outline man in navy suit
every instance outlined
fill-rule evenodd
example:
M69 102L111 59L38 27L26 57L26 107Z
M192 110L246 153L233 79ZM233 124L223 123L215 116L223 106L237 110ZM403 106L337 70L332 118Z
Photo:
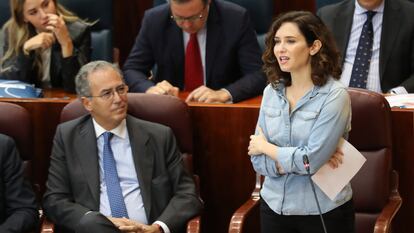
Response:
M343 59L343 72L341 77L341 81L348 85L350 78L352 69L362 28L367 16L366 11L375 11L372 21L374 34L373 39L372 55L370 65L367 82L367 89L379 92L402 94L414 92L414 4L405 0L346 0L335 4L329 5L319 10L318 14L324 22L332 31L342 55Z
M190 35L196 33L201 56L203 79L199 87L191 91L186 101L211 102L217 102L221 103L241 101L261 94L266 84L266 78L261 69L262 64L261 53L252 24L245 9L232 3L212 0L170 0L169 3L151 9L146 12L134 46L123 68L127 84L132 92L142 92L158 94L178 95L179 90L187 90L185 79L185 54ZM153 75L151 71L155 64L156 70Z

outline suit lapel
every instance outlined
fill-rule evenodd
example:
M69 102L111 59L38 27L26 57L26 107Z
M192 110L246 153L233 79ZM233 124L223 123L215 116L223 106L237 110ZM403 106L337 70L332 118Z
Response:
M384 14L383 16L381 37L380 46L380 57L379 55L380 62L379 67L380 65L380 78L382 81L385 67L394 46L395 40L398 34L400 27L396 26L402 24L401 19L399 16L400 6L397 1L392 1L386 0L384 7Z
M134 163L141 191L143 201L147 217L151 211L151 186L153 166L154 159L151 152L148 144L150 139L146 131L140 126L140 122L128 115L127 120L127 126L131 147Z
M348 43L350 35L352 24L355 5L355 1L347 1L343 10L335 17L333 26L332 30L335 37L335 41L336 41L341 53L342 57L342 62L344 61L346 54L346 50Z
M212 68L214 65L216 54L220 46L218 46L220 43L220 38L222 27L220 23L220 16L214 1L212 1L210 5L208 20L207 25L206 48L206 65L205 63L206 69L206 86L209 86L209 81L212 74Z
M165 40L167 44L167 51L170 51L170 61L174 64L173 66L174 70L172 71L175 73L169 75L177 78L168 81L179 80L177 84L182 90L184 86L184 49L183 34L181 29L177 26L173 20L170 20L167 27L165 35Z
M99 162L97 147L96 137L95 132L92 121L92 118L89 118L84 124L80 125L80 130L79 137L76 139L75 144L79 149L79 153L77 153L79 162L86 179L94 201L94 206L99 210L100 192L100 185Z

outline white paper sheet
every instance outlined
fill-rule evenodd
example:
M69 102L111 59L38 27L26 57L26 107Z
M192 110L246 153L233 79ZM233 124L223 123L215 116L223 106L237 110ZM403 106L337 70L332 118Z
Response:
M367 159L354 147L348 142L342 138L341 139L338 146L342 151L344 155L343 158L343 163L338 166L340 167L333 169L327 164L323 165L312 177L312 179L319 188L333 201L336 196L350 181L360 169Z
M414 94L404 94L400 95L393 95L385 96L388 102L391 107L410 108L414 108Z

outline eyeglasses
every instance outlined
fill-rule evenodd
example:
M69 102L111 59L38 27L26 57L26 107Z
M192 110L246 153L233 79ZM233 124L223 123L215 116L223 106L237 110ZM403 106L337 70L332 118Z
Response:
M90 98L95 97L99 97L103 99L108 101L113 99L115 95L115 91L119 96L124 96L127 94L128 90L128 86L126 84L122 84L112 89L104 90L100 95L94 96L84 96Z
M200 20L204 18L203 12L207 6L206 4L201 11L199 13L192 16L187 17L183 17L171 15L170 17L177 23L180 24L184 22L185 21L193 22L197 20Z

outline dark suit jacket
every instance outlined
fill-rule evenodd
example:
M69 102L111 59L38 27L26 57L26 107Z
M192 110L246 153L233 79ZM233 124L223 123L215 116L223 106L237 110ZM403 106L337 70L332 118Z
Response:
M245 9L231 3L212 0L210 7L207 25L206 54L206 86L214 90L225 88L231 93L234 103L261 94L266 84L266 77L261 71L261 53L252 24ZM166 80L183 90L184 86L184 45L182 31L170 17L171 14L168 3L146 11L141 28L133 48L123 68L126 80L131 92L144 92L155 83ZM152 80L147 80L155 63L158 69Z
M0 205L0 232L4 233L21 232L27 232L30 230L34 230L38 223L38 212L34 193L28 181L24 179L22 162L17 151L14 141L6 135L0 134Z
M144 121L128 115L127 120L127 126L135 166L141 190L144 206L149 223L159 220L165 223L172 232L179 232L186 226L186 222L200 211L201 204L196 194L194 183L191 176L184 169L181 155L177 148L175 139L170 128L157 124ZM88 115L59 125L54 140L46 192L43 201L45 214L54 222L62 227L68 232L72 232L87 211L99 211L100 199L100 179L97 146L94 128L91 117Z
M62 57L61 48L60 44L56 41L53 45L51 54L50 75L52 87L59 87L64 89L69 92L75 92L75 84L74 79L81 66L90 61L91 47L91 36L89 26L79 21L80 22L66 23L74 46L74 53L71 57L65 58ZM2 75L6 79L23 81L23 82L35 84L38 87L42 87L38 77L38 70L33 67L35 56L34 50L30 52L29 56L24 55L22 50L17 57L6 60L2 66L3 69L9 68ZM4 29L5 37L4 52L6 52L8 48L8 31ZM34 29L31 29L31 36L35 35Z
M392 88L399 86L405 87L408 92L414 92L414 3L404 0L385 0L380 49L379 66L379 70L381 87L383 92L387 92ZM349 39L355 5L355 0L346 0L339 3L323 7L319 10L318 14L325 23L332 31L342 55L344 58Z

